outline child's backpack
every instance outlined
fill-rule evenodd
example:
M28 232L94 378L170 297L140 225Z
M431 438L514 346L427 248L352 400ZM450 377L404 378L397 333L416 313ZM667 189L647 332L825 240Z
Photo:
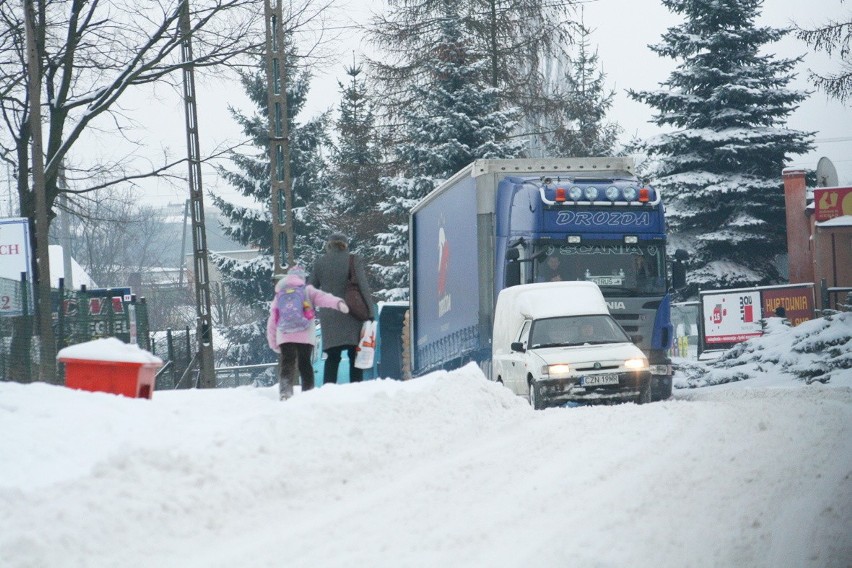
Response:
M284 333L289 333L303 331L309 327L313 314L310 302L307 298L304 285L298 286L288 286L281 289L277 295L278 319L278 330Z

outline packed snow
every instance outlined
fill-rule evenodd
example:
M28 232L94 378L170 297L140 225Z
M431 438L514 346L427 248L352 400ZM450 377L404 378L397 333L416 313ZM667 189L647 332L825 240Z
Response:
M852 372L841 357L852 352L852 318L837 317L792 328L782 326L740 348L739 356L688 366L690 376L679 375L673 399L656 403L532 410L527 402L485 378L475 365L402 382L387 380L324 386L280 403L276 387L205 390L156 391L149 401L42 384L0 383L0 563L5 567L428 567L793 566L846 567L852 558ZM798 376L795 361L821 367L840 361L816 382ZM833 338L833 347L793 356L806 338ZM737 373L720 374L738 360Z

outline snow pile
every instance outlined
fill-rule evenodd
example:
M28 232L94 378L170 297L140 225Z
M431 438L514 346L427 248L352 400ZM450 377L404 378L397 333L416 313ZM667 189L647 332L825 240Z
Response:
M767 318L764 335L739 344L728 351L719 358L710 362L702 362L679 360L675 380L675 388L690 388L721 384L766 376L770 377L787 376L791 380L802 381L808 384L815 382L828 383L852 386L852 312L843 312L805 322L796 327L789 327L782 318Z
M0 563L4 568L45 567L287 568L379 568L453 566L483 568L629 566L782 566L845 567L852 552L848 471L852 470L852 388L796 381L793 388L747 388L752 381L677 392L673 400L652 404L534 410L471 365L405 382L384 380L321 387L279 403L276 387L155 392L151 401L40 384L0 383Z
M107 337L69 346L62 349L57 353L57 359L61 361L70 360L119 362L162 365L163 360L134 344L128 344L114 337Z

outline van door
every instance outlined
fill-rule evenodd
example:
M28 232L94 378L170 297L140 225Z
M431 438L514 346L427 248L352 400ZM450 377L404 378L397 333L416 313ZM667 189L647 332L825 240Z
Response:
M522 395L527 394L525 356L524 352L512 351L507 356L507 360L504 366L506 374L506 384L515 394ZM531 320L525 320L514 340L514 341L522 343L525 350L527 348L530 328L531 324Z

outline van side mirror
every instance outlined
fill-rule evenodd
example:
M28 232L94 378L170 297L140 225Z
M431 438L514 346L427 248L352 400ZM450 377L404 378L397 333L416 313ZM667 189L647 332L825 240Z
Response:
M522 353L526 351L522 342L515 342L511 343L510 347L513 352L520 352Z

